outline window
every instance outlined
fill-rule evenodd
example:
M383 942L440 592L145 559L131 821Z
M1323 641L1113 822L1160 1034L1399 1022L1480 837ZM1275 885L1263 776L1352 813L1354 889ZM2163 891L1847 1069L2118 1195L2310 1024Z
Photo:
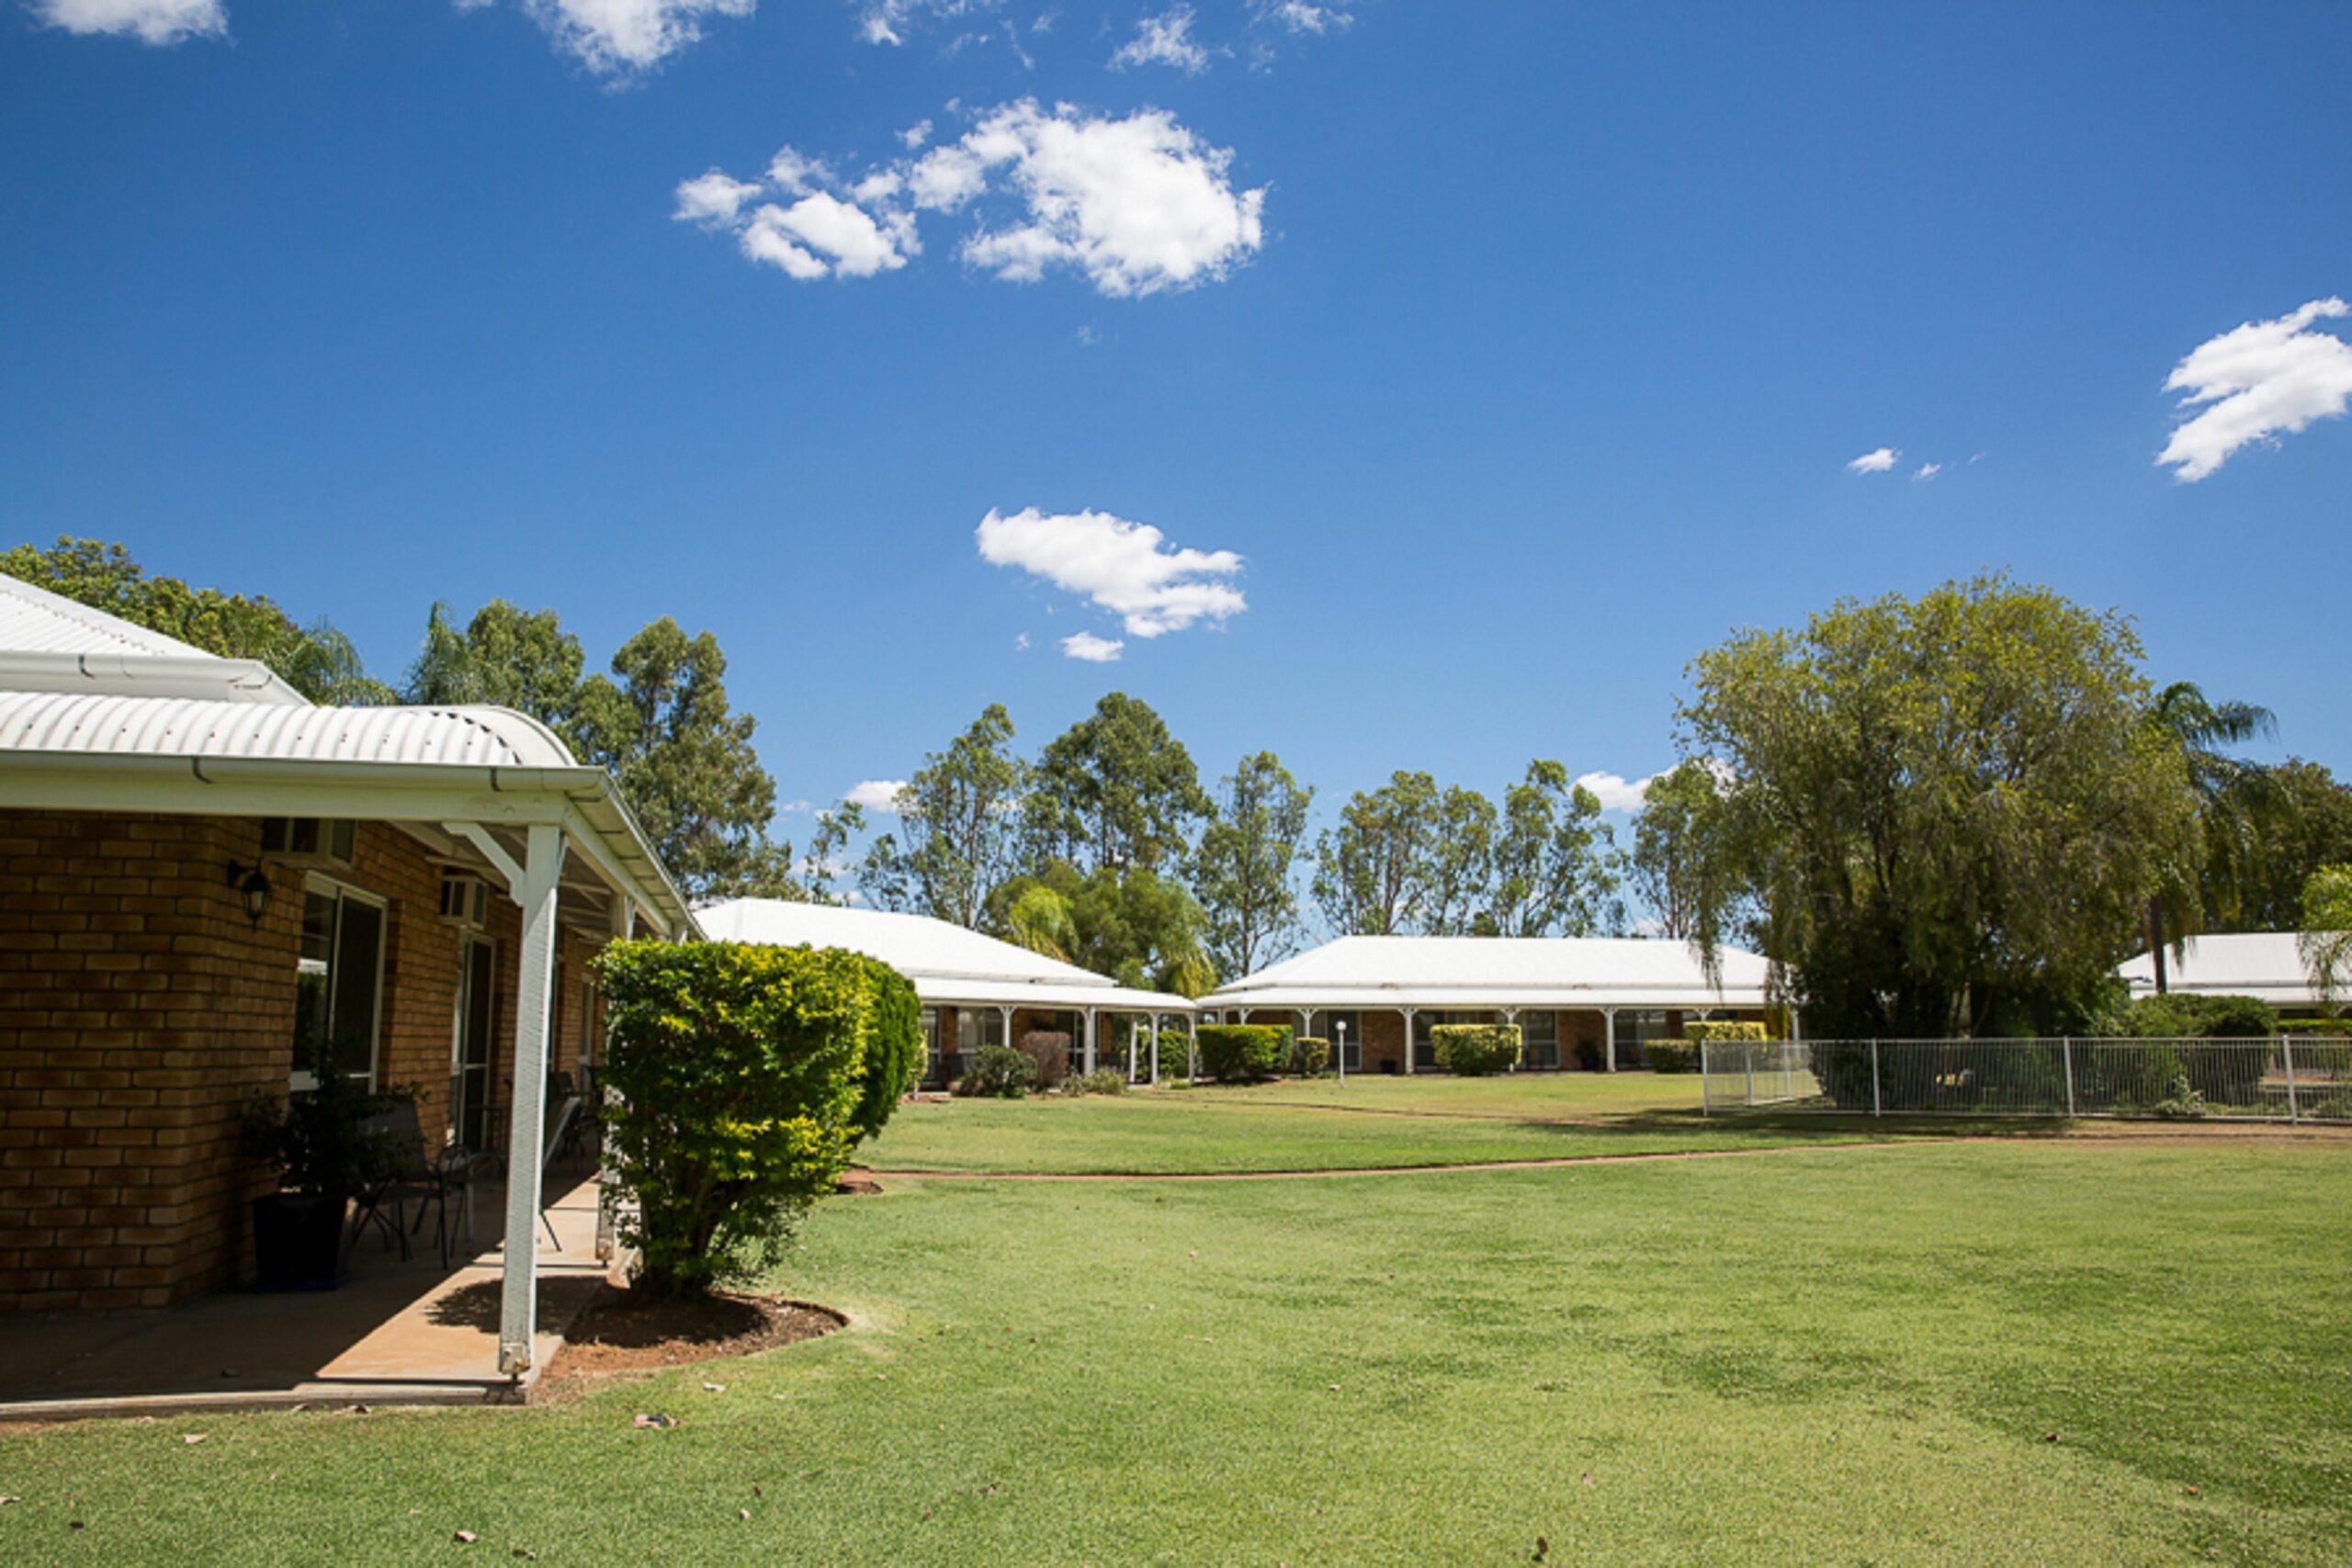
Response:
M1664 1010L1621 1009L1614 1014L1615 1061L1619 1068L1642 1066L1647 1063L1644 1046L1647 1042L1673 1037L1668 1023L1668 1015Z
M926 1055L923 1081L928 1084L944 1082L938 1014L936 1009L926 1007L921 1010L920 1021Z
M292 1086L297 1089L312 1088L311 1054L320 1042L329 1045L337 1072L374 1087L388 916L384 901L322 878L312 878L306 887L303 922L297 965L298 987Z
M1556 1068L1560 1066L1558 1014L1549 1010L1521 1013L1519 1020L1522 1035L1521 1066L1532 1069Z
M968 1057L987 1046L1005 1044L1003 1013L996 1008L967 1007L957 1009L958 1047L960 1054Z
M264 818L262 827L262 852L266 854L348 865L354 858L356 825L351 820L300 818Z

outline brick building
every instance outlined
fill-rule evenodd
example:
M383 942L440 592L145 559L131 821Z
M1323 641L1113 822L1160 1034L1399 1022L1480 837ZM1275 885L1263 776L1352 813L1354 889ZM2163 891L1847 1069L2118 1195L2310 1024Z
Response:
M1644 1041L1680 1037L1686 1019L1727 1019L1764 1021L1777 1016L1770 997L1768 961L1751 953L1725 948L1713 975L1685 942L1638 939L1369 937L1344 937L1229 984L1201 1001L1204 1014L1238 1021L1291 1022L1302 1032L1346 1043L1347 1070L1408 1073L1435 1069L1431 1028L1444 1022L1510 1022L1522 1029L1522 1069L1545 1070L1588 1065L1606 1070L1641 1065Z
M346 1076L415 1090L427 1141L538 1150L551 1073L580 1076L597 1048L599 1007L587 963L616 932L691 933L694 919L604 771L578 765L553 734L521 714L487 707L317 708L253 662L222 660L0 575L0 1312L153 1308L236 1281L251 1270L247 1204L272 1179L235 1152L238 1111L254 1095L301 1088L297 1021L336 1041ZM507 1249L501 1361L527 1360L535 1298L532 1251ZM538 1206L538 1159L510 1160L508 1234L528 1234Z
M915 915L741 898L715 904L697 912L702 928L714 940L786 945L810 944L855 950L888 964L910 980L923 1004L922 1021L929 1051L923 1084L943 1089L962 1075L966 1060L986 1045L1017 1044L1030 1033L1067 1036L1069 1070L1087 1073L1115 1064L1134 1082L1158 1082L1162 1071L1153 1048L1160 1028L1190 1023L1196 1004L1182 996L1127 988L1104 976L944 921ZM1166 1076L1181 1076L1184 1066L1170 1063Z

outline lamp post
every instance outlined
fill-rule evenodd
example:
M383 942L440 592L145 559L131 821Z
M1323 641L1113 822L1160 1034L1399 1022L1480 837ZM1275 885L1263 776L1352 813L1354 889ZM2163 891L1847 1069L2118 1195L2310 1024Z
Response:
M1346 1079L1346 1040L1347 1025L1344 1019L1335 1019L1334 1023L1336 1037L1336 1055L1339 1083L1343 1087Z

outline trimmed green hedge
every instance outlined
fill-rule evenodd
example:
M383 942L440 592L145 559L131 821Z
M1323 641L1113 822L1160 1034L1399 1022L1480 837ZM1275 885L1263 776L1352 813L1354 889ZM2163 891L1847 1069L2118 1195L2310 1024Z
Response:
M1519 1061L1521 1048L1521 1032L1518 1025L1483 1024L1438 1024L1431 1028L1431 1040L1437 1066L1459 1076L1483 1076L1509 1068Z
M608 1157L616 1182L635 1203L622 1206L621 1240L639 1253L637 1283L651 1294L694 1293L762 1270L788 1240L798 1215L836 1184L856 1144L878 1131L917 1076L923 1050L919 1002L910 982L878 961L842 950L641 941L612 942L595 962L610 1007L610 1046L603 1077L619 1098L605 1113Z
M2281 1019L2275 1026L2277 1033L2296 1035L2341 1036L2352 1035L2352 1018Z
M1690 1040L1658 1039L1645 1043L1643 1049L1645 1063L1652 1071L1662 1074L1683 1074L1698 1071L1701 1064L1700 1042Z
M1330 1060L1330 1046L1328 1041L1318 1037L1300 1036L1295 1041L1294 1070L1302 1077L1317 1077L1325 1071Z
M1191 1045L1190 1037L1183 1031L1160 1031L1158 1036L1159 1077L1163 1083L1172 1079L1188 1079L1191 1073L1190 1053Z
M1755 1021L1690 1021L1682 1025L1682 1039L1686 1042L1764 1042L1770 1038L1765 1023Z
M1265 1024L1220 1024L1201 1026L1197 1032L1197 1046L1202 1073L1221 1082L1248 1081L1270 1077L1291 1059L1294 1033L1292 1026Z

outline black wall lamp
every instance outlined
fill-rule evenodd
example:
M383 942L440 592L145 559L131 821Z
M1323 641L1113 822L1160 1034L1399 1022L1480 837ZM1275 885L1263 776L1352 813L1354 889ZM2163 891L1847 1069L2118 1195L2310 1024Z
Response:
M228 865L226 884L238 891L250 921L257 929L265 916L272 886L263 870L257 865L248 867L233 860Z

